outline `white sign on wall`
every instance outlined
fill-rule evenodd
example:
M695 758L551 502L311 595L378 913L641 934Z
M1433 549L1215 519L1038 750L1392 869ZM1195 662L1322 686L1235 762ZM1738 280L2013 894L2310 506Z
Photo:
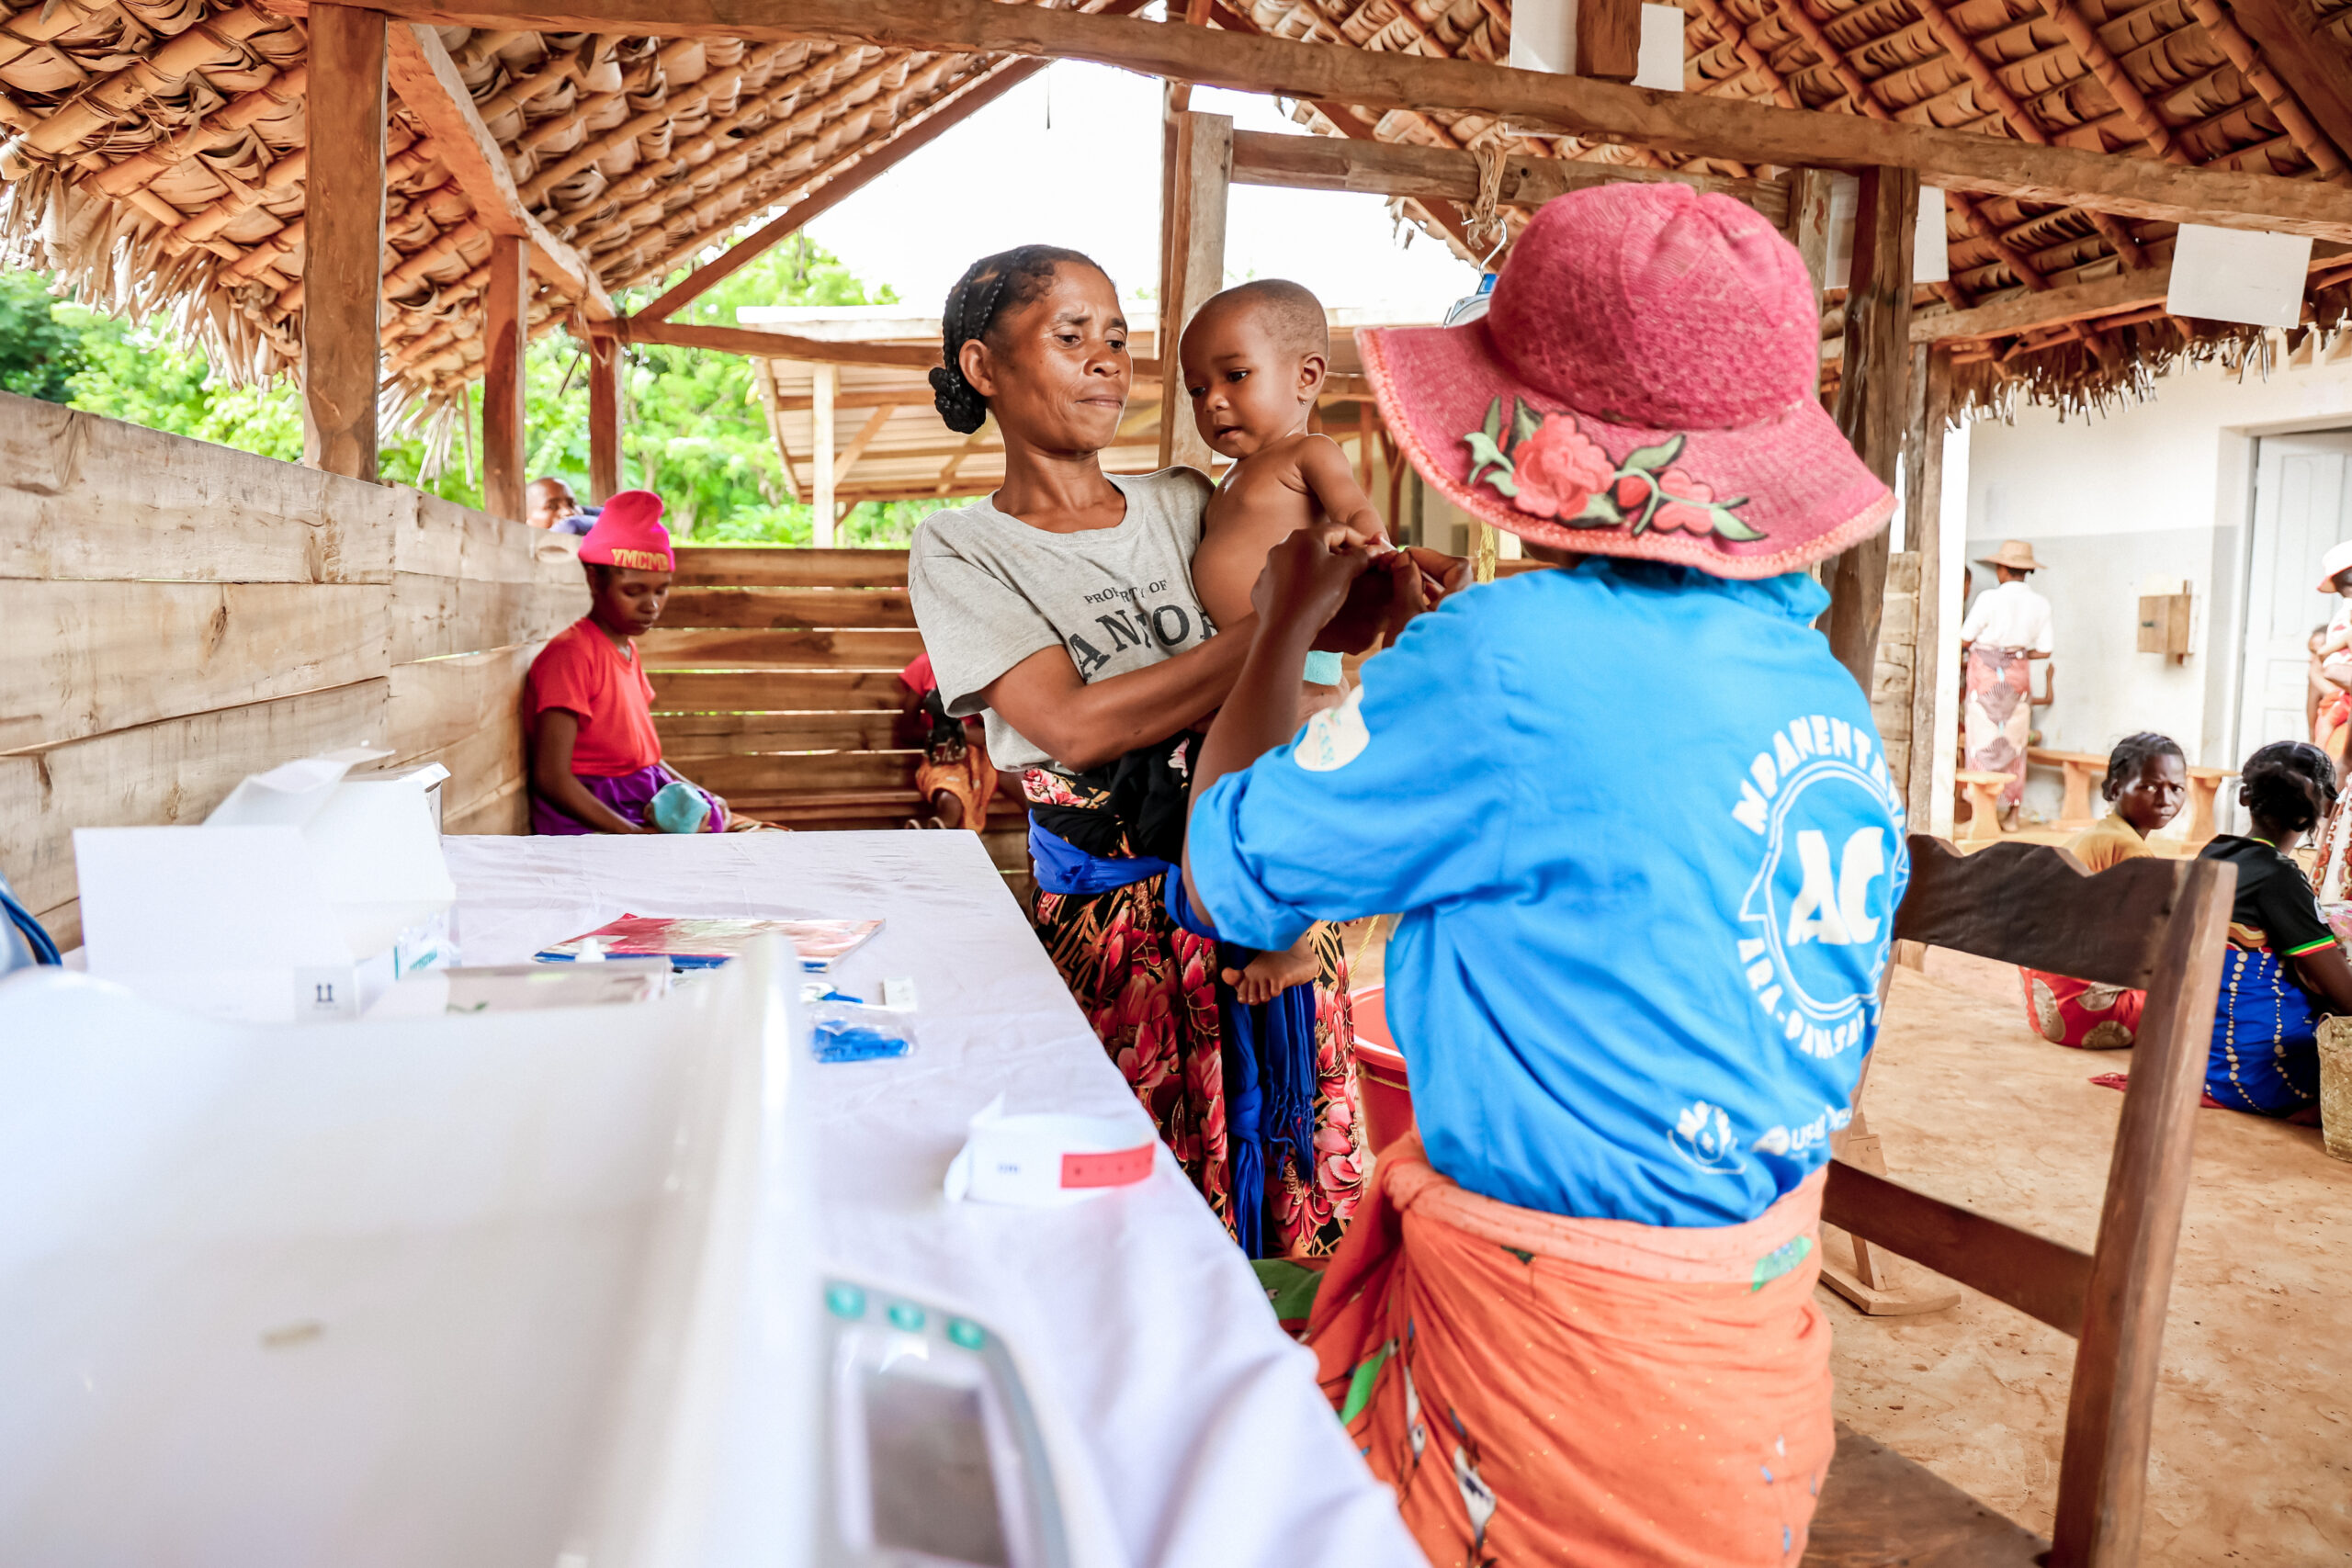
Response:
M1641 10L1637 70L1633 85L1659 90L1682 91L1685 85L1685 15L1678 6L1644 3Z
M2310 237L2185 224L2178 229L2165 306L2170 315L2284 328L2300 321L2312 244Z

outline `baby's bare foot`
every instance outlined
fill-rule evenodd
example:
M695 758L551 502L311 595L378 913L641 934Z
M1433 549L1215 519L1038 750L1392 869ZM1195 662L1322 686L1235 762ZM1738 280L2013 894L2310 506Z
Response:
M1313 981L1319 966L1311 955L1284 951L1261 953L1241 970L1225 969L1222 978L1235 990L1238 999L1245 1005L1257 1005L1270 1000L1291 987Z

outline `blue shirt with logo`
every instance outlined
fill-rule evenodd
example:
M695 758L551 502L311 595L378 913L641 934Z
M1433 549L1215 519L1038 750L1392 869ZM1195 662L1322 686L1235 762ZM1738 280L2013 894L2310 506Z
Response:
M1572 570L1532 572L1456 596L1363 667L1362 688L1244 772L1220 779L1194 802L1186 850L1194 885L1223 936L1262 950L1287 947L1312 920L1401 914L1386 955L1386 1016L1409 1070L1418 1127L1433 1167L1470 1190L1536 1211L1668 1225L1717 1225L1752 1220L1825 1162L1877 1028L1877 993L1907 871L1902 812L1863 694L1812 626L1827 595L1808 575L1736 582L1679 567L1595 558Z

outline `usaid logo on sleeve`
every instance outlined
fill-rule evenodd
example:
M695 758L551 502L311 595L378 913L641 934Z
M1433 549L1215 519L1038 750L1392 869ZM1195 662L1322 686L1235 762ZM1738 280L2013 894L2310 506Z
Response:
M1894 909L1908 878L1902 808L1871 732L1833 717L1815 714L1790 721L1753 760L1730 814L1759 841L1761 858L1741 904L1737 953L1758 1006L1791 1045L1812 1057L1833 1058L1861 1042L1873 1011Z

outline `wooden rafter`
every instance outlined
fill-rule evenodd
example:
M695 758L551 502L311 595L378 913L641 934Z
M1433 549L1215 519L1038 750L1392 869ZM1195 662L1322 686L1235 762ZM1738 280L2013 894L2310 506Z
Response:
M853 164L834 174L774 220L742 238L635 314L641 320L664 320L937 137L973 112L1047 67L1048 61L1019 60L1005 62L927 106L919 115L900 123L888 136L860 148Z
M2348 170L2343 151L2320 130L2299 99L2286 86L2218 0L2188 0L2189 10L2272 111L2300 151L2327 179L2342 181Z
M2056 146L2037 147L1896 121L1863 126L1849 117L1789 111L1699 95L1657 92L1463 61L1378 53L1261 37L1202 37L1199 29L984 0L506 0L503 7L470 0L382 0L388 9L408 19L471 27L735 37L757 40L824 36L890 49L1046 55L1080 59L1222 87L1386 108L1464 107L1545 132L1791 167L1905 166L1945 189L2074 205L2147 220L2284 231L2352 242L2352 190L2239 171L2175 166Z
M615 313L593 266L571 246L555 238L526 207L516 190L503 152L481 118L454 62L431 28L396 21L388 28L387 60L391 90L427 130L443 163L472 205L481 228L493 236L515 236L528 241L531 269L569 298L578 300L592 319L608 319Z
M2230 12L2297 100L2337 150L2352 153L2352 96L2348 96L2345 82L2352 76L2352 60L2303 0L2233 0Z

